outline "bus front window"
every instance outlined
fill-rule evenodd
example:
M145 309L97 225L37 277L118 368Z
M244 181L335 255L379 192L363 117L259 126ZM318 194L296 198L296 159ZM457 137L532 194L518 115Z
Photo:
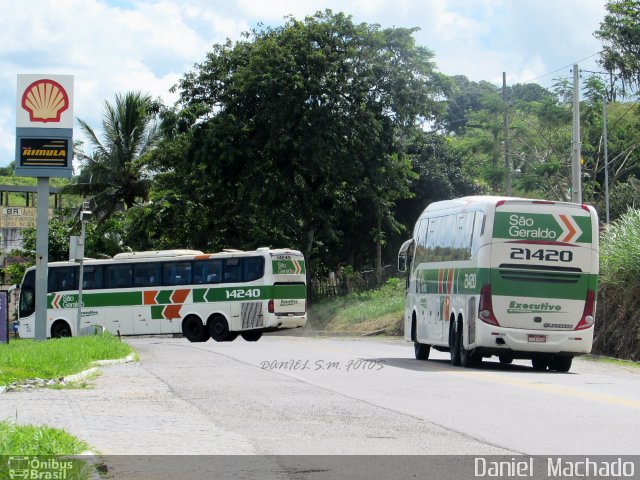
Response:
M20 318L29 316L34 313L35 309L35 293L33 289L29 287L21 288L20 296L19 309L19 314Z

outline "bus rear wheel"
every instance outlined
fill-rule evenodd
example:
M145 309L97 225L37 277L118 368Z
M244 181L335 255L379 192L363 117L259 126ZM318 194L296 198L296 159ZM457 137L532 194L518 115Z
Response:
M227 342L231 342L235 340L238 336L239 335L238 332L229 332L226 339L224 340Z
M217 315L208 321L209 331L212 339L218 342L222 342L226 341L229 337L230 333L228 324L226 319L222 315Z
M416 341L414 343L414 350L415 358L418 360L428 360L430 352L430 345L420 343Z
M241 335L244 340L250 342L254 342L258 341L261 337L264 331L260 330L252 330L254 331L250 331L242 332Z
M533 369L537 371L545 371L549 365L549 359L545 357L536 357L531 360L532 362Z
M557 357L553 357L549 364L549 369L558 372L565 373L569 371L571 367L573 357L569 356L561 356Z
M482 361L482 357L474 350L469 350L465 349L464 344L463 322L460 319L459 323L457 344L459 349L459 353L460 365L464 368L475 368L480 366Z
M201 320L197 317L193 316L189 316L184 319L182 327L182 332L184 337L191 342L202 342L207 340L208 336L205 328Z
M58 320L51 326L51 337L56 338L71 337L72 335L71 329L68 323L63 320Z
M459 329L460 331L461 327L456 324L455 320L451 319L450 321L449 340L449 344L451 359L451 364L454 366L460 366L461 362L460 355L460 347L459 342L461 341Z

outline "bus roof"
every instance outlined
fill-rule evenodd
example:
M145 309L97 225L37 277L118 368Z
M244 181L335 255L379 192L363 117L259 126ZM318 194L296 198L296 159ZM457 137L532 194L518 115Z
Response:
M503 196L479 195L481 196L470 196L435 202L428 205L422 213L422 215L435 211L455 209L468 210L483 210L487 208L494 208L500 203L507 203L511 204L515 203L528 204L547 204L568 207L583 208L583 205L568 202L558 201L550 201L546 200Z
M172 259L181 260L188 260L193 259L202 260L218 258L226 258L240 256L245 256L270 254L272 256L280 255L295 256L303 256L301 252L293 249L271 249L267 247L262 247L255 250L247 251L231 249L226 249L221 252L213 253L204 253L198 250L189 250L183 249L135 252L124 252L116 255L112 258L104 259L84 258L85 265L106 265L112 263L125 263L128 261L141 262L153 260L168 260ZM77 265L77 262L71 260L66 261L50 262L49 265L54 266L68 266Z

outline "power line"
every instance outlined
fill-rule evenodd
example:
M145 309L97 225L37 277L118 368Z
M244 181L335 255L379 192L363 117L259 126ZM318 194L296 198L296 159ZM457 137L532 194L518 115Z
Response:
M526 81L523 83L530 83L542 78L564 70L568 68L573 66L575 64L582 62L600 54L603 51L599 51L595 53L582 59L572 63L568 65L557 69L551 72L544 74L532 79Z

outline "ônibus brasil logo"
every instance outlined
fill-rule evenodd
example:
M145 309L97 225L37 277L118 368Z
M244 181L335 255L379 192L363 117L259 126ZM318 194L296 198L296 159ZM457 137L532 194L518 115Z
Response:
M36 456L8 456L7 467L10 480L25 479L23 480L36 479L63 480L77 478L76 474L78 465L71 460L59 459L54 457Z

